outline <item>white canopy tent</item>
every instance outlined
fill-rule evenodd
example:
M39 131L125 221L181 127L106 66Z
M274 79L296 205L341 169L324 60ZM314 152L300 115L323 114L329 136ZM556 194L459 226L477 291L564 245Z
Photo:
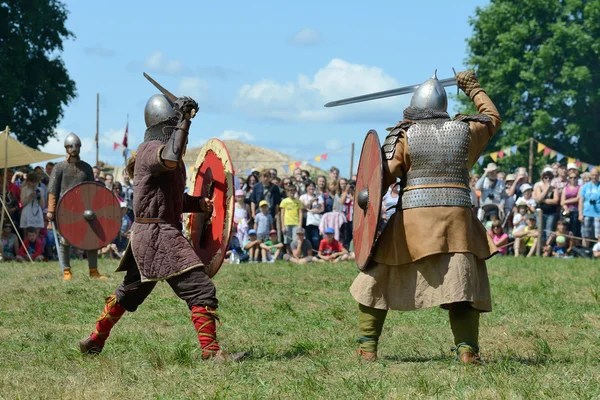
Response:
M47 161L63 157L64 155L51 154L42 152L31 148L10 137L10 131L7 125L6 129L0 133L0 166L3 170L3 182L1 202L2 212L0 212L0 228L4 223L4 216L5 212L10 217L6 209L4 201L6 197L7 183L7 173L9 168ZM22 244L22 239L12 218L11 222ZM29 257L32 262L31 257Z

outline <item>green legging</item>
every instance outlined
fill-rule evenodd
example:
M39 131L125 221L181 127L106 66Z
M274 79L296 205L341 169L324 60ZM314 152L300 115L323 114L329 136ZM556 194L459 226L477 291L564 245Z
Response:
M451 328L454 336L454 340L459 352L470 350L478 351L479 317L480 312L472 307L467 301L449 304L449 316ZM359 305L359 314L358 335L357 339L362 350L368 352L376 352L378 342L387 314L387 310L376 309L360 304Z

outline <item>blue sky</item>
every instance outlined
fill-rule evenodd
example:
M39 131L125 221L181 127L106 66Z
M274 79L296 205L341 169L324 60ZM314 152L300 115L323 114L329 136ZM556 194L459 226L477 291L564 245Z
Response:
M387 128L402 118L402 111L410 100L410 95L329 109L322 107L328 101L421 82L429 78L437 67L439 79L452 76L452 66L461 71L466 53L466 38L472 34L467 18L474 14L475 7L487 5L488 1L464 0L459 8L454 1L396 1L362 2L355 1L249 2L234 1L224 2L109 1L97 2L74 0L65 2L69 11L67 26L77 37L64 43L63 58L71 77L77 84L77 98L67 106L63 120L56 126L59 137L43 147L46 151L62 153L62 138L72 130L83 139L82 157L90 163L96 161L94 147L96 94L100 92L100 159L112 164L123 163L121 151L113 151L113 142L122 140L128 113L130 148L135 148L142 141L144 129L143 108L147 99L157 91L141 74L145 71L176 95L190 95L200 103L200 114L193 120L189 142L194 148L212 137L233 138L286 153L295 159L316 164L313 157L327 152L328 159L319 163L324 169L336 164L346 176L349 170L350 144L356 142L356 161L366 132L376 128L382 141Z

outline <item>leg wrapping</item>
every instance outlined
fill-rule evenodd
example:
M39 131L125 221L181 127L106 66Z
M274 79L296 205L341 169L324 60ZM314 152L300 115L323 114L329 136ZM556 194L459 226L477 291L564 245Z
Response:
M359 317L357 341L360 343L360 348L366 352L376 352L377 350L378 340L381 334L387 313L387 310L376 309L360 304L359 305Z
M109 337L111 329L119 320L126 310L121 305L117 303L117 297L113 294L106 299L106 303L103 311L97 321L95 331L91 334L92 339L100 345L104 345L105 341Z
M454 336L454 340L459 357L462 353L467 352L477 354L479 350L478 344L479 326L479 318L480 312L472 307L469 303L465 302L455 303L450 305L449 310L450 325Z
M200 346L204 352L216 352L220 350L216 335L216 322L218 318L215 308L200 306L191 306L192 315L191 318L197 332L199 343L200 341Z

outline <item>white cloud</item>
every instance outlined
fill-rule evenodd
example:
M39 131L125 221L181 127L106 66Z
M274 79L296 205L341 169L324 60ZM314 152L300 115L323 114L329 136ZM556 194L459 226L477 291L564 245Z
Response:
M333 108L324 108L326 102L359 95L401 87L398 81L385 73L381 68L351 63L337 58L331 60L325 67L318 70L312 78L300 74L295 82L281 83L266 79L253 84L245 84L239 90L234 105L249 117L289 121L370 121L401 117L402 110L409 104L409 96L390 98Z
M182 73L186 71L184 64L178 60L166 60L162 52L156 50L151 56L146 59L145 63L145 67L149 69L150 71L174 75Z
M316 30L308 28L305 28L289 38L288 43L295 46L311 46L316 45L322 42L322 38L320 32Z
M326 140L324 144L325 145L325 149L330 150L328 151L336 150L340 149L342 146L342 142L339 140Z
M199 103L205 102L208 98L208 84L204 81L198 78L192 77L185 77L181 79L176 92L178 96L188 96L192 98Z
M255 139L254 136L246 132L241 131L225 130L219 137L219 139L224 140L239 140L252 141Z

